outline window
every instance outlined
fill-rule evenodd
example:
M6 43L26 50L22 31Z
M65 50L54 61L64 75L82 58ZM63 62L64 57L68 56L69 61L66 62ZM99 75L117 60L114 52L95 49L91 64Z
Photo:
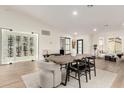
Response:
M71 53L70 52L70 38L66 37L61 37L60 40L60 48L64 50L65 54Z
M108 40L109 46L108 47L109 53L121 53L122 51L122 39L118 37L114 38L109 38L109 42Z
M100 37L98 43L98 45L99 53L103 53L104 51L104 38Z

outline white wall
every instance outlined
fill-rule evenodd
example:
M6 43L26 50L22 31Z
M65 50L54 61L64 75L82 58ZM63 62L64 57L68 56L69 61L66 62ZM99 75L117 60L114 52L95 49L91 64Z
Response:
M91 52L91 36L89 35L81 35L76 38L78 39L83 39L83 53L86 54L90 54Z
M46 49L50 50L51 53L59 53L60 45L60 37L62 36L66 36L64 32L56 29L55 28L44 23L35 18L28 15L20 12L18 11L13 11L10 9L5 9L0 7L0 27L10 28L14 30L14 31L29 32L33 32L39 35L39 59L40 59L44 58L42 56L42 52L45 48ZM84 39L84 53L89 53L90 51L90 36L88 35L83 35L78 37L81 39ZM45 36L41 35L41 31L42 29L51 31L51 35L49 36Z
M88 35L89 34L84 34L80 35L79 32L76 37L76 39L83 39L83 53L86 54L91 54L91 48L92 38L90 34ZM71 35L67 34L69 35L64 35L66 38L66 36L72 38L73 38L73 35ZM77 45L76 43L76 47L77 48ZM76 49L76 51L78 50ZM72 41L71 40L71 42L72 42Z
M104 48L106 53L108 50L108 38L113 37L120 37L122 40L122 50L124 53L124 31L118 30L114 31L102 32L94 34L92 38L92 47L94 43L95 44L98 44L99 37L103 37L104 39L104 43L105 47Z
M59 31L52 27L45 24L44 24L38 20L33 18L34 17L29 16L18 11L14 11L2 8L0 8L0 27L9 28L13 29L14 31L29 32L33 32L38 34L39 36L39 58L43 58L41 57L42 53L42 50L44 49L53 50L50 52L59 52L60 44L60 38L59 38L61 34ZM51 35L49 36L45 36L41 35L41 31L42 29L51 31Z

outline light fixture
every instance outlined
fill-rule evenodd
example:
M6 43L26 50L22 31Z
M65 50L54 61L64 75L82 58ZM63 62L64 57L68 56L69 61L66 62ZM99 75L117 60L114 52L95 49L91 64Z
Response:
M93 7L93 5L87 5L88 9L89 8Z
M122 26L124 26L124 23L122 23Z
M79 13L77 11L72 11L74 12L71 14L76 15Z
M75 32L74 35L77 35L79 33Z
M92 30L95 32L98 30L95 28Z

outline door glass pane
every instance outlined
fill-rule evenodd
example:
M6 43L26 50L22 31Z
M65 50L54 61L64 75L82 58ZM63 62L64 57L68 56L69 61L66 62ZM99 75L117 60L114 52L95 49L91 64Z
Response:
M78 54L82 54L81 50L80 52L79 50Z
M77 44L79 45L77 46L82 48L82 44Z
M78 44L82 44L82 41L78 41Z
M80 48L77 50L82 52L82 48Z
M83 46L83 41L81 39L80 41L78 39L77 45L78 43L77 47L78 48L77 51L78 49L77 53L79 54L82 54L83 52L83 48L82 44Z

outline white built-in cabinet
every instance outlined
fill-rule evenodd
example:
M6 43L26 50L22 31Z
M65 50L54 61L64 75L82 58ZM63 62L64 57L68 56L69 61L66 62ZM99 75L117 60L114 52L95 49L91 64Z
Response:
M38 58L38 34L30 33L23 32L11 31L8 29L0 29L0 63L3 64L15 63L16 62L24 61L37 60Z

